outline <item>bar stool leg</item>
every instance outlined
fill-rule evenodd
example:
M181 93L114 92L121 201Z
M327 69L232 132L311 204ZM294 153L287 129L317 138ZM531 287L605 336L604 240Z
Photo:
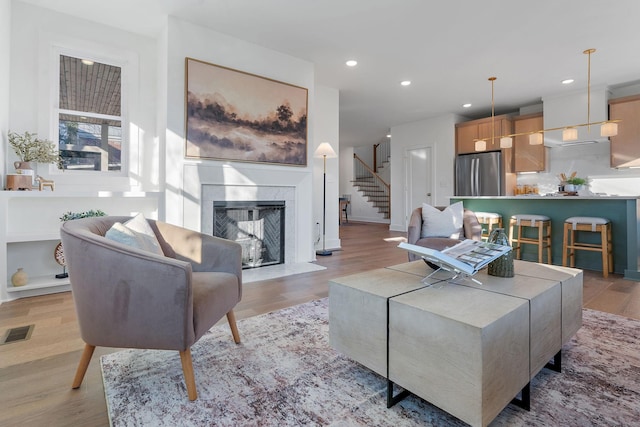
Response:
M574 248L575 242L575 229L574 231L571 227L569 234L569 240L570 244L569 249L570 267L575 267L575 246Z
M565 223L563 227L563 242L562 249L563 247L562 260L562 265L566 267L567 265L567 260L568 232L568 228L569 224Z
M539 222L538 227L538 262L541 263L543 262L543 251L544 241L543 237L544 233L544 222Z
M606 223L600 227L601 235L600 237L601 239L602 267L603 271L603 277L606 278L608 277L609 269L608 260L609 262L609 258L608 231L607 233L608 227Z
M609 273L613 273L614 269L613 259L613 255L612 250L613 252L612 241L612 224L608 224L607 226L608 230L607 233L608 253L608 257Z
M547 232L547 240L546 238L547 246L547 262L550 266L552 264L551 249L551 238L552 234L551 229L551 222L548 223Z
M515 246L514 245L514 230L515 222L512 220L510 220L509 223L510 226L509 231L509 240L511 243L514 250L515 250L517 246L517 242ZM517 252L516 254L516 260L517 258Z
M516 259L521 259L521 241L520 243L522 230L521 224L520 226L519 224L516 226L517 230L517 236L516 255Z

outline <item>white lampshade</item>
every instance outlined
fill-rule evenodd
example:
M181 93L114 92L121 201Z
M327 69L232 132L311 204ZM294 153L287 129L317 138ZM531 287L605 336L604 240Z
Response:
M562 140L566 142L567 141L574 141L578 139L578 132L576 128L569 127L571 128L567 128L562 131Z
M608 122L601 125L600 133L602 137L605 137L616 136L618 132L618 127L617 123Z
M532 145L539 145L543 144L543 134L539 132L537 132L529 135L529 144Z
M479 140L475 142L475 151L485 151L486 149L486 141L484 140Z
M333 158L337 157L337 155L331 146L328 142L322 142L317 148L314 154L314 157L322 157Z
M502 137L500 140L500 147L503 148L511 148L512 146L512 138L510 137Z

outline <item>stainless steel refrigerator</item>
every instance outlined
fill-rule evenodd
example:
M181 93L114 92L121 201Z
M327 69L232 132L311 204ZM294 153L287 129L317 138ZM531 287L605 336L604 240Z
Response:
M463 154L457 156L455 164L456 173L455 190L455 195L460 196L497 196L503 194L502 169L501 152L482 152L484 153Z

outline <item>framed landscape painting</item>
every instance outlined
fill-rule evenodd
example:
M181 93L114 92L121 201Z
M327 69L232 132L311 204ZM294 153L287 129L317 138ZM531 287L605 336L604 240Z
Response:
M185 103L186 107L186 157L299 166L307 166L307 89L186 57L185 65L186 85Z

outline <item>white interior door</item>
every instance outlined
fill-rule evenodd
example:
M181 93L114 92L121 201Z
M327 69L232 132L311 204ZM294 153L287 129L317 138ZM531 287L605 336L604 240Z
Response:
M407 226L412 211L424 203L432 204L432 158L431 147L419 147L421 148L407 149L406 152L407 166L405 170L406 175L405 179L407 192L407 202L405 220Z

